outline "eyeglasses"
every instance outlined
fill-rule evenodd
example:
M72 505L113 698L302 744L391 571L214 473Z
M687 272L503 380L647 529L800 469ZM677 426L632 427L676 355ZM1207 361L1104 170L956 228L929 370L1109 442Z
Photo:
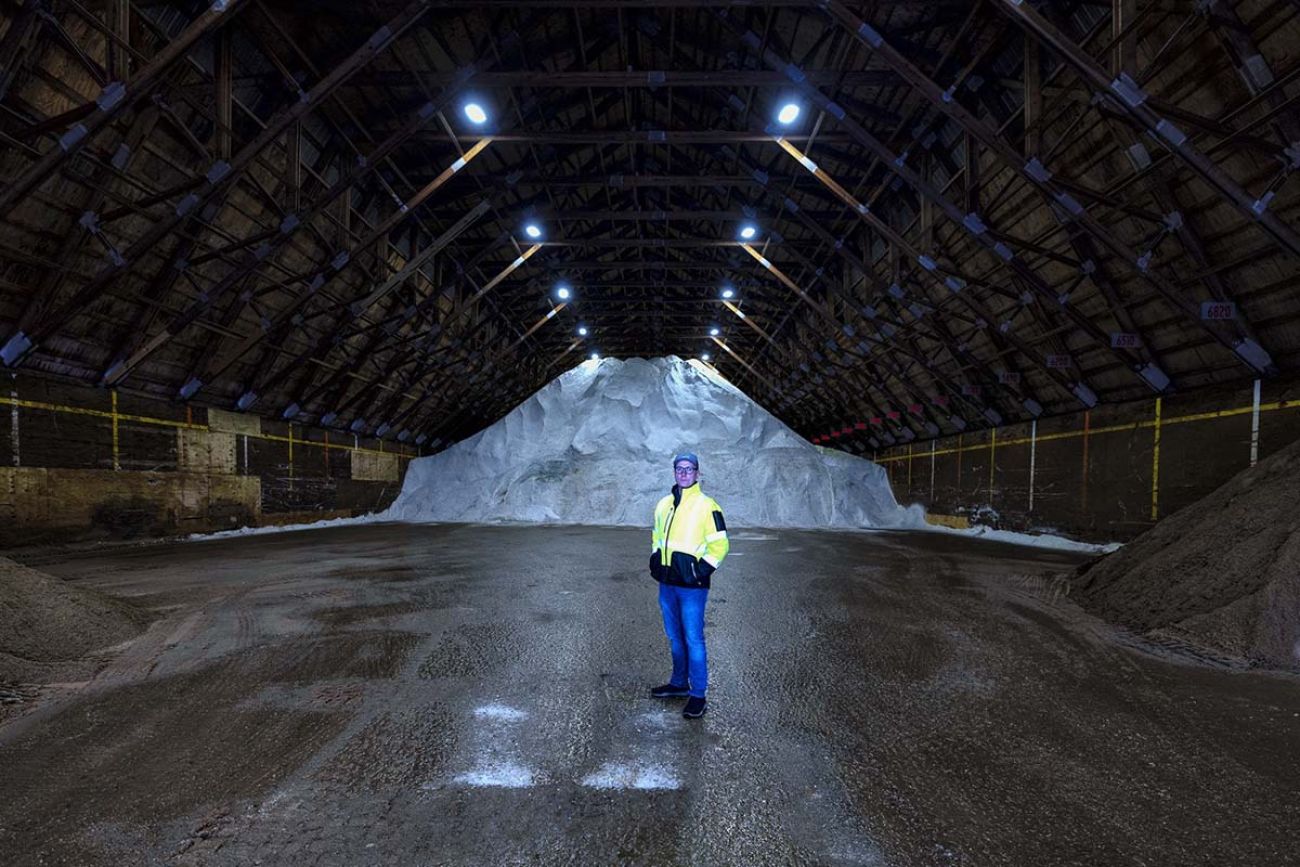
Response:
M676 474L692 474L697 472L697 468L690 466L685 466L681 467L675 467L674 470Z

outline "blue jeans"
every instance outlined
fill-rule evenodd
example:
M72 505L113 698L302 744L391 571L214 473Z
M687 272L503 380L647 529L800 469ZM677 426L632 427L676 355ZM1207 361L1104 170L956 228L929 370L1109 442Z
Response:
M673 663L671 684L680 687L687 687L689 674L689 694L694 697L705 697L708 679L706 646L704 635L704 612L709 590L705 588L691 588L660 584L659 599L666 634L670 645Z

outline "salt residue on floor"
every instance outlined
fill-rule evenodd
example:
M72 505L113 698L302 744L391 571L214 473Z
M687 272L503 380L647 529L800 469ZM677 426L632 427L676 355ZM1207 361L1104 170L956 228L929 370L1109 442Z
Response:
M975 526L965 529L958 529L928 524L924 529L931 532L964 536L1025 546L1074 552L1103 554L1112 552L1122 547L1122 543L1088 543L1048 534L1033 534L1002 530L981 526Z
M510 762L496 762L483 765L468 772L457 775L453 780L457 783L478 787L525 788L533 786L535 781L535 773L530 769Z
M634 789L641 790L674 789L680 788L680 782L671 770L660 764L630 764L606 763L597 771L583 778L582 785L599 789Z
M478 707L474 711L475 718L488 719L510 722L518 722L528 718L528 713L518 709L499 704L491 704Z

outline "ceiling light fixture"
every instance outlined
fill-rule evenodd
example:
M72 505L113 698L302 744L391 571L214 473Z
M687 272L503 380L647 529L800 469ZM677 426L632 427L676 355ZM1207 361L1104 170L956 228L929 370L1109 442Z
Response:
M784 125L790 125L799 117L801 109L798 104L792 102L786 104L781 107L777 116L777 120Z
M476 102L468 102L463 109L465 115L469 121L477 125L484 124L488 118L486 111L483 106Z

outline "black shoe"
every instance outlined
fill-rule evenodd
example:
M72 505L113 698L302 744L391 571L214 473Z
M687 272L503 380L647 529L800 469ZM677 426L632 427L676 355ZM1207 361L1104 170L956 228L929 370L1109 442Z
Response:
M655 698L669 698L686 697L689 693L687 687L680 687L670 683L652 688L650 691L651 696Z
M702 697L694 697L690 697L685 705L682 713L683 717L690 719L702 717L706 711L706 699Z

